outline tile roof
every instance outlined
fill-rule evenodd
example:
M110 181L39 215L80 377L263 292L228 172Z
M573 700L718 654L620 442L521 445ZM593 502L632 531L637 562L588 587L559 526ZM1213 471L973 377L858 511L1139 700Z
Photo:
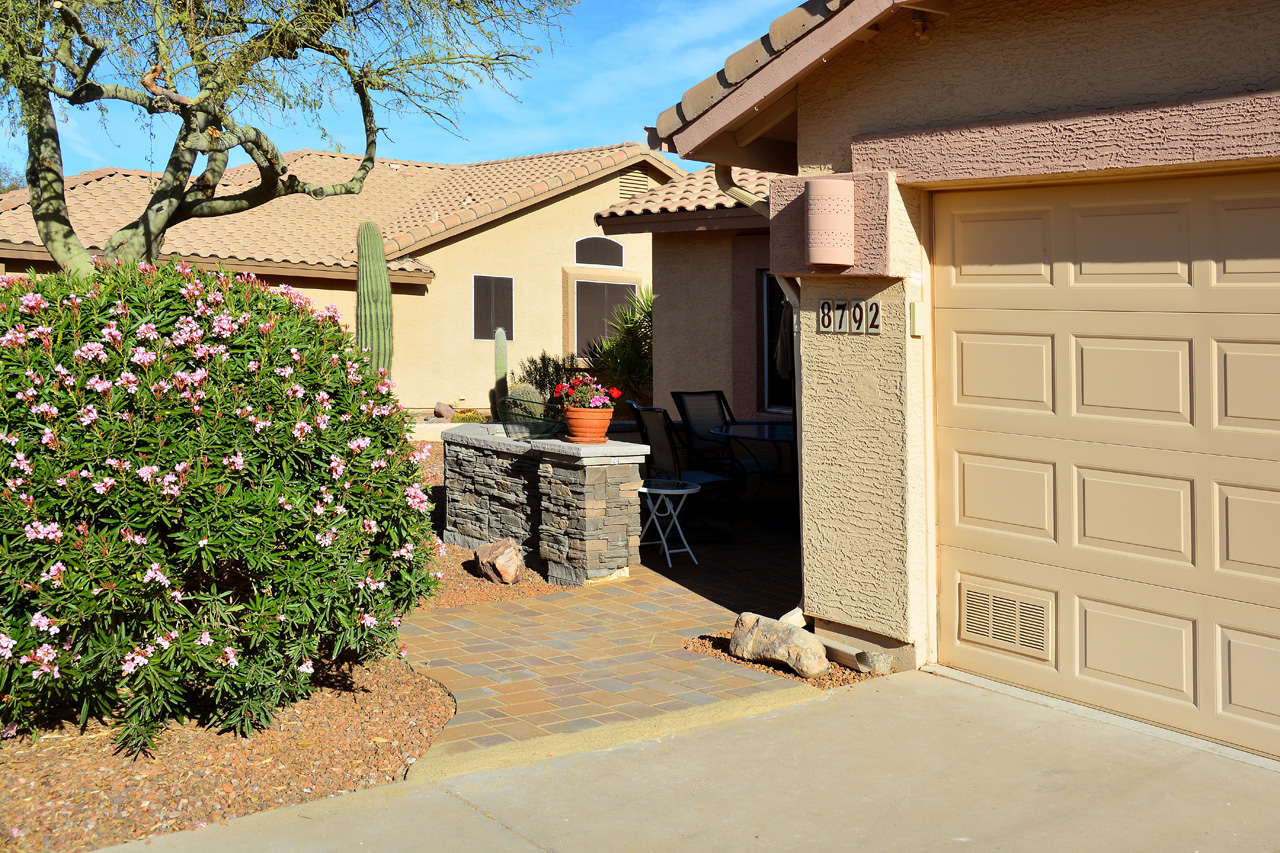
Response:
M565 190L576 183L626 165L646 163L673 177L684 172L636 142L611 146L460 165L379 159L361 193L316 200L304 194L285 197L241 214L187 221L168 230L163 251L187 257L233 262L251 261L330 268L355 267L355 233L360 221L371 218L381 226L392 271L430 273L429 265L407 255L445 234L453 235L502 216L523 202ZM142 211L160 173L106 167L67 178L68 207L78 235L90 250L101 249L108 237ZM301 149L284 155L292 172L307 181L328 183L348 180L360 156ZM0 242L40 246L25 190L0 196ZM228 170L217 194L231 195L256 183L258 171L250 165Z
M620 202L596 215L597 220L632 215L708 211L720 209L747 208L719 190L714 175L714 166L686 175L633 198ZM733 168L734 181L745 190L767 197L769 190L769 182L780 174L743 168Z
M658 116L656 123L657 137L666 139L710 109L741 84L771 62L781 53L846 7L852 4L855 0L809 0L802 5L787 12L773 21L767 34L749 44L728 57L722 69L686 91L680 103L670 107Z

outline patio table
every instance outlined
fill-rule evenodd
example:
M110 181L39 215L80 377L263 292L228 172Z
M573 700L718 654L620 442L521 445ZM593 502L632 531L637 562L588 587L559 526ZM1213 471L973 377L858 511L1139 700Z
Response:
M686 499L701 490L701 485L685 481L664 479L649 479L643 481L637 492L645 496L649 511L649 517L640 534L640 545L661 544L669 569L672 565L671 558L672 553L688 553L696 566L698 562L679 525L679 513ZM646 542L644 538L651 525L659 535L657 540ZM674 541L672 530L682 544L682 548L670 548Z

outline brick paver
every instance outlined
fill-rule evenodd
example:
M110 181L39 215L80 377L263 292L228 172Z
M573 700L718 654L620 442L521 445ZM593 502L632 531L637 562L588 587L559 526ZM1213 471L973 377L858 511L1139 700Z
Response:
M776 617L800 603L799 542L784 530L756 523L742 523L710 540L693 539L698 567L679 554L670 570L656 548L642 549L643 566L631 566L631 577L598 587L574 588L537 598L445 610L421 610L406 618L401 627L409 661L449 688L457 701L457 714L440 734L433 749L448 752L473 750L558 733L572 733L793 686L795 681L683 650L686 638L730 628L738 612L749 610Z

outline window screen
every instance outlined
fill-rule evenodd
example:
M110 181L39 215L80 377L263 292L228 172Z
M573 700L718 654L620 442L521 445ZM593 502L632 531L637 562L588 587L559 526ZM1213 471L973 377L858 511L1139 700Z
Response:
M580 264L622 267L624 263L624 255L623 246L616 241L602 237L590 237L577 241L575 263Z
M636 286L632 284L578 281L576 285L576 351L581 356L586 356L592 343L606 335L609 330L608 322L612 319L616 308L625 304L636 294Z
M496 329L500 327L504 329L508 340L514 340L513 315L513 279L509 277L475 275L473 279L474 325L473 337L478 340L494 340Z

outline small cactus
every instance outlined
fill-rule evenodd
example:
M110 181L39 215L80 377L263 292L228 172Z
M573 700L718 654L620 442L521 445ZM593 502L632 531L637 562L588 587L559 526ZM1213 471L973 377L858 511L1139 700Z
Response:
M390 373L393 348L393 322L390 284L381 235L375 222L365 221L360 224L357 235L358 255L356 325L357 345L362 351L369 348L371 365L375 370L383 369Z
M518 382L510 386L508 396L525 400L536 401L543 401L544 397L533 385L526 383Z

